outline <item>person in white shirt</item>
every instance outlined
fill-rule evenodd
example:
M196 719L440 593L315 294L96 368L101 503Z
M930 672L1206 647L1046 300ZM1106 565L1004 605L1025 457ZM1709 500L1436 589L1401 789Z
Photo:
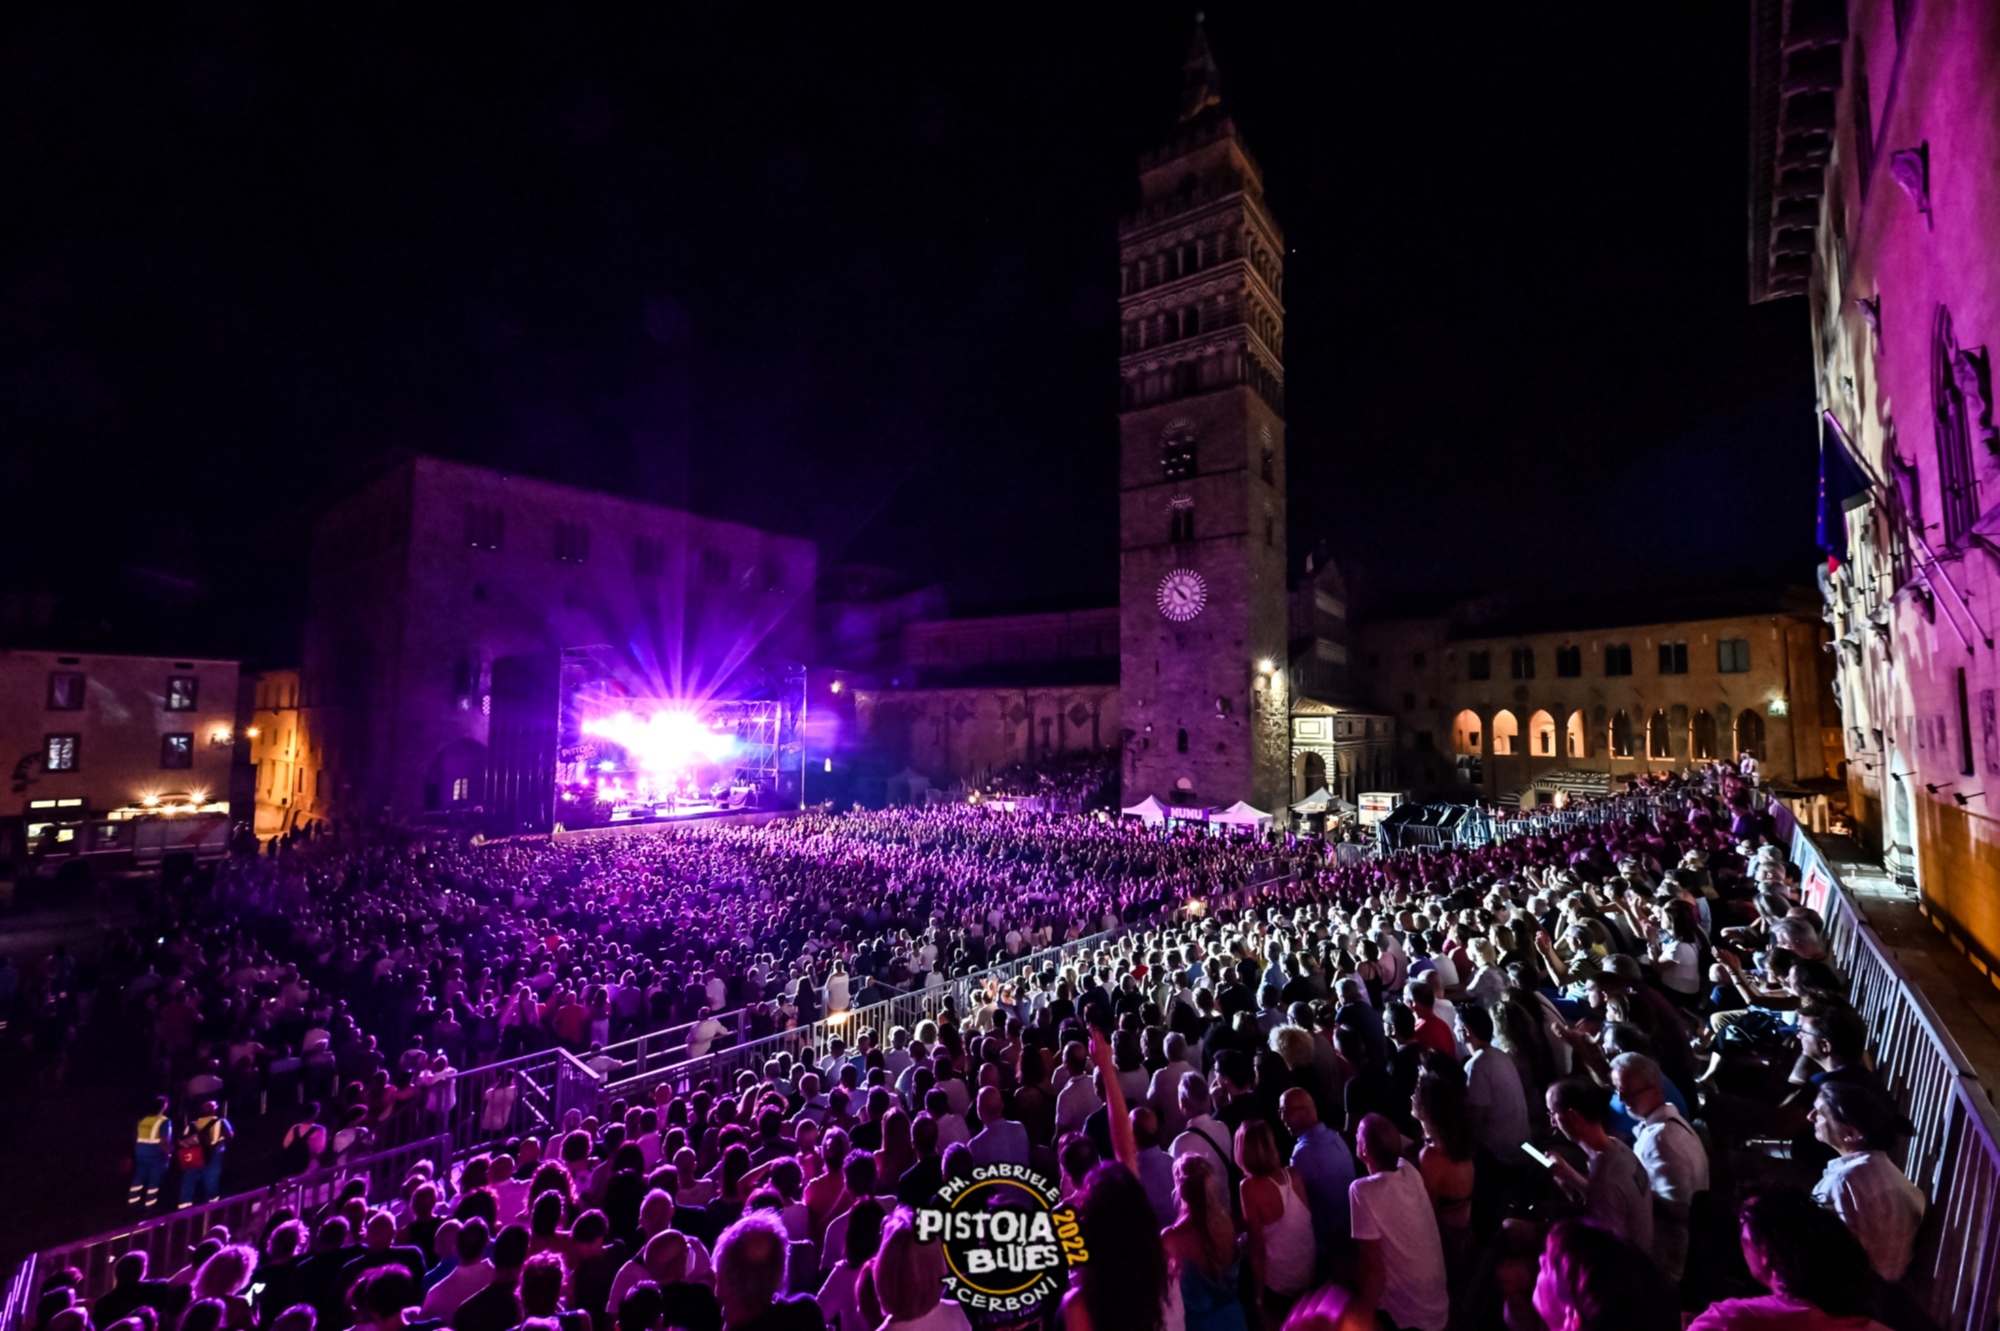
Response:
M1813 1190L1814 1199L1838 1216L1859 1240L1879 1276L1890 1283L1901 1279L1911 1263L1915 1240L1927 1208L1926 1196L1895 1164L1889 1154L1909 1128L1891 1102L1877 1090L1859 1083L1823 1082L1810 1112L1815 1137L1838 1153Z
M1227 1180L1233 1163L1232 1138L1229 1128L1213 1116L1211 1096L1207 1080L1201 1073L1189 1072L1182 1077L1179 1089L1179 1107L1184 1117L1185 1129L1171 1143L1171 1154L1177 1159L1188 1154L1199 1154L1209 1159L1218 1180Z
M690 1059L700 1058L707 1055L716 1040L726 1034L726 1028L713 1016L713 1007L705 1006L699 1010L697 1020L690 1032L688 1039L687 1052Z
M1162 1138L1170 1141L1183 1130L1184 1119L1179 1106L1180 1087L1183 1077L1194 1070L1188 1061L1185 1037L1176 1031L1165 1036L1164 1051L1167 1062L1152 1074L1146 1100L1159 1119Z
M519 1220L525 1210L530 1180L515 1178L515 1159L503 1152L495 1155L489 1166L489 1188L494 1195L496 1204L496 1217L501 1227Z
M1357 1135L1362 1163L1369 1172L1352 1183L1349 1190L1352 1232L1359 1260L1359 1293L1366 1306L1381 1309L1397 1326L1416 1331L1445 1331L1450 1312L1444 1256L1436 1215L1417 1165L1400 1157L1401 1133L1388 1119L1373 1113L1364 1116Z
M1710 1179L1707 1152L1695 1130L1663 1094L1663 1075L1657 1063L1645 1054L1625 1053L1612 1060L1611 1081L1627 1113L1637 1120L1634 1149L1650 1180L1654 1209L1654 1259L1664 1278L1677 1285L1684 1275L1689 1241L1689 1217L1694 1196L1709 1189Z
M951 1144L970 1142L972 1135L963 1113L952 1111L949 1095L942 1089L934 1087L926 1094L925 1109L937 1122L937 1150L940 1157Z
M1072 1068L1072 1075L1057 1096L1056 1129L1058 1137L1082 1130L1086 1119L1105 1104L1096 1084L1096 1074ZM1066 1057L1068 1066L1084 1058L1081 1045L1073 1043Z
M464 1301L485 1288L494 1279L494 1266L486 1256L490 1230L482 1217L474 1216L466 1221L458 1232L454 1243L459 1265L432 1287L422 1302L424 1317L448 1320Z
M1505 1169L1523 1169L1530 1162L1520 1146L1531 1138L1529 1112L1521 1079L1510 1056L1493 1044L1492 1018L1484 1007L1469 1001L1458 1011L1457 1038L1473 1052L1466 1066L1468 1103L1474 1108L1476 1137L1480 1145Z

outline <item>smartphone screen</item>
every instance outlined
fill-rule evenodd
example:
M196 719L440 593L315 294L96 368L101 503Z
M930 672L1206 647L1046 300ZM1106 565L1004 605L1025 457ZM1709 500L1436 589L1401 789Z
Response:
M1545 1168L1553 1166L1556 1161L1554 1157L1542 1151L1530 1143L1523 1143L1521 1149L1532 1159Z

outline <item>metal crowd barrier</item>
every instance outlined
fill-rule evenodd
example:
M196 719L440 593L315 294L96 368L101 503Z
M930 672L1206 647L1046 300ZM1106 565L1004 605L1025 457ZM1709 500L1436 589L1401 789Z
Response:
M947 1001L963 1016L990 979L1004 986L1053 964L1058 969L1146 921L1045 948L930 987L892 995L879 1002L692 1059L670 1057L686 1050L686 1025L621 1043L613 1050L634 1050L635 1071L615 1080L600 1076L571 1053L558 1047L463 1071L425 1089L428 1097L376 1127L379 1151L360 1159L36 1253L17 1266L0 1292L0 1331L24 1331L30 1324L44 1274L71 1265L83 1272L86 1298L109 1290L116 1259L136 1247L148 1251L150 1272L162 1278L185 1264L197 1243L218 1225L235 1235L260 1233L270 1214L283 1207L305 1214L330 1203L351 1179L367 1176L373 1200L395 1192L418 1159L430 1159L440 1173L486 1144L508 1136L557 1132L569 1111L602 1115L613 1101L649 1097L663 1081L682 1091L710 1078L728 1083L740 1069L756 1072L779 1051L826 1053L836 1035L851 1042L855 1032L869 1028L883 1041L897 1025L913 1030L925 1019L936 1017ZM1264 890L1290 878L1290 870L1274 859L1258 866L1271 874L1217 896L1218 909L1246 904Z
M111 1290L117 1258L135 1249L147 1252L150 1278L165 1279L187 1263L200 1241L220 1225L234 1237L256 1241L272 1213L285 1208L303 1217L332 1204L351 1180L367 1179L369 1198L379 1200L395 1193L416 1163L428 1159L442 1176L452 1161L451 1137L440 1134L275 1183L266 1188L167 1213L93 1238L48 1249L29 1257L14 1273L0 1309L0 1331L20 1331L30 1323L41 1277L70 1266L82 1273L82 1295L92 1300Z
M1792 854L1824 918L1829 949L1839 969L1849 977L1852 1003L1867 1022L1877 1071L1916 1131L1898 1162L1932 1201L1904 1287L1940 1326L1990 1331L2000 1322L2000 1131L2000 1116L1956 1041L1863 916L1810 832L1796 824L1786 811L1778 818L1790 830Z

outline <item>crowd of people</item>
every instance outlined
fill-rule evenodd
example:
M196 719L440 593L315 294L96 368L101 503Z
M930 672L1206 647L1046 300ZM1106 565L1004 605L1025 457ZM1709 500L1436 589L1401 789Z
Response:
M1732 772L1654 784L1627 816L1483 848L1342 862L1310 843L1259 847L1081 819L1031 818L953 807L563 844L354 849L237 865L170 937L186 963L136 1003L187 1006L196 1058L245 1033L261 1049L318 1047L335 1065L334 1122L420 1087L424 1072L551 1041L583 1049L638 1027L762 1001L791 1022L855 1001L864 980L892 987L991 965L999 970L961 1011L947 1003L910 1029L843 1024L840 1035L726 1077L696 1073L535 1135L504 1131L452 1170L418 1169L394 1198L368 1198L364 1183L319 1212L269 1216L256 1234L212 1233L185 1267L157 1281L129 1254L111 1291L88 1299L73 1272L49 1274L32 1331L334 1331L366 1325L485 1331L652 1331L674 1327L942 1330L970 1325L910 1216L978 1166L1009 1163L1045 1173L1075 1208L1090 1255L1049 1317L1068 1328L1623 1329L1683 1324L1711 1331L1922 1326L1900 1289L1926 1202L1893 1161L1905 1123L1865 1057L1866 1034L1761 802ZM214 1125L236 1059L184 1096ZM1038 945L1111 930L1060 965L1020 965ZM183 1149L171 1101L140 1123L169 1157ZM309 1121L285 1147L307 1169L333 1146ZM1245 894L1278 856L1286 877Z

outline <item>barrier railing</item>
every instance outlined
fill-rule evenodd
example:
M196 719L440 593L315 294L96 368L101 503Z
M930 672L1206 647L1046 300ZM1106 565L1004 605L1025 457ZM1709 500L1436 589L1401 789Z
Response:
M162 1276L184 1264L201 1238L218 1225L238 1234L258 1231L272 1211L285 1206L303 1213L328 1204L348 1181L367 1176L371 1198L393 1192L418 1159L430 1159L441 1173L486 1143L510 1135L554 1133L572 1108L583 1115L602 1114L613 1100L648 1096L664 1081L684 1090L710 1078L727 1081L740 1069L757 1070L780 1051L826 1053L836 1036L849 1040L860 1029L873 1029L881 1039L898 1025L911 1029L939 1014L948 1001L961 1016L971 1013L975 997L990 981L1005 985L1053 964L1059 969L1145 921L1015 957L935 986L890 995L879 1002L692 1059L668 1057L672 1046L649 1050L628 1074L612 1079L600 1076L567 1050L555 1048L456 1073L421 1090L426 1099L377 1126L377 1152L341 1166L328 1168L32 1255L10 1274L0 1304L0 1331L20 1331L31 1322L38 1273L73 1265L83 1273L86 1298L109 1290L116 1258L138 1247L148 1251L150 1270ZM1221 895L1241 903L1290 876L1288 869ZM623 1043L635 1047L652 1035Z
M451 1165L451 1138L440 1134L282 1181L259 1190L172 1212L105 1234L45 1250L25 1260L10 1282L6 1304L0 1308L0 1331L17 1331L27 1325L36 1299L36 1272L74 1267L83 1276L81 1294L94 1299L113 1288L113 1270L118 1258L133 1250L146 1251L152 1278L163 1279L187 1263L197 1243L220 1225L233 1236L258 1236L267 1217L282 1207L303 1215L332 1204L351 1180L366 1178L370 1198L379 1199L395 1192L419 1160L429 1160L441 1174Z
M1916 1131L1904 1149L1901 1167L1932 1201L1905 1284L1912 1296L1942 1326L1992 1331L2000 1314L2000 1118L1964 1054L1931 1005L1870 926L1810 832L1791 825L1792 858L1807 882L1823 884L1822 911L1830 953L1851 984L1851 1000L1869 1028L1877 1072Z

